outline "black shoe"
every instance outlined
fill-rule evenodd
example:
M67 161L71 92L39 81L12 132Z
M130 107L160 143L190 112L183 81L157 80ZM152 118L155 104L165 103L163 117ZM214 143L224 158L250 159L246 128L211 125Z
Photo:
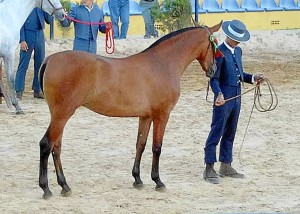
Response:
M144 39L150 39L151 37L151 35L146 35L148 34L144 35Z
M203 176L204 180L206 180L208 182L215 184L219 184L220 182L220 180L218 175L214 169L214 164L206 164L206 169L204 171Z
M231 164L222 163L221 161L221 163L219 173L221 177L224 177L228 176L226 177L237 178L243 178L245 177L244 174L238 173L231 165Z
M16 93L16 97L21 100L22 99L23 91L17 91Z
M34 92L34 98L43 99L44 99L44 96L42 92Z

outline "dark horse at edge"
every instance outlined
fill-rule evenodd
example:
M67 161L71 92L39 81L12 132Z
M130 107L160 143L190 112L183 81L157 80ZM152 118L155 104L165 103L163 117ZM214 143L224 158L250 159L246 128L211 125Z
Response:
M48 183L47 171L48 167L48 158L52 152L58 183L62 188L62 195L67 196L72 192L66 181L63 171L60 157L63 132L66 123L79 107L83 106L97 113L112 117L139 117L139 123L136 147L136 155L133 167L132 174L135 180L134 187L139 188L143 185L140 175L140 164L151 124L153 123L152 164L151 178L156 184L156 189L163 189L166 185L160 180L159 171L159 161L164 134L170 113L178 101L180 94L180 78L188 66L193 60L197 59L208 77L212 77L216 69L215 55L216 47L210 36L220 29L222 22L212 27L190 27L173 32L161 38L145 50L140 53L124 58L112 58L76 51L68 51L56 53L46 58L43 63L40 70L40 80L42 89L51 114L51 120L48 128L40 143L40 160L39 185L44 191L43 198L47 199L52 196Z

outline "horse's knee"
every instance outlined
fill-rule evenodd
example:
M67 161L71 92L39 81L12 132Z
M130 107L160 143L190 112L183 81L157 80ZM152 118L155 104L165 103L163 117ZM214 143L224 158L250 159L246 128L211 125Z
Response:
M159 156L161 153L161 146L162 148L161 144L157 145L153 145L152 150L153 154Z

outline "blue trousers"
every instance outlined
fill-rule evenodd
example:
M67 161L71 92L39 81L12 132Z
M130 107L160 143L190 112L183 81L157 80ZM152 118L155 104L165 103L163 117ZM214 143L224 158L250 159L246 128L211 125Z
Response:
M145 35L156 35L157 33L155 29L154 22L154 20L152 16L151 15L151 8L157 5L158 4L157 0L152 1L152 2L141 0L140 1L140 3L139 3L142 9L142 13L145 25Z
M28 50L24 51L20 50L20 58L18 68L16 73L15 86L15 90L17 91L21 91L23 92L25 88L25 78L28 68L31 56L33 51L34 51L34 76L32 85L32 89L36 92L40 92L40 86L38 78L38 75L39 69L45 57L45 43L43 30L35 31L26 30L26 41L28 46Z
M88 40L77 38L75 38L73 44L73 50L78 50L92 53L96 54L97 50L97 44L96 40Z
M207 139L205 147L205 163L212 163L217 162L216 153L216 148L220 141L220 146L219 161L226 163L231 163L233 158L232 157L233 144L236 132L240 112L241 104L241 100L242 99L238 98L227 102L222 106L214 106L213 109L212 121L211 126L211 130ZM229 96L223 92L225 99L234 95L240 94L240 88L234 87L230 90L236 90L236 93L230 93L230 96Z
M114 34L114 38L118 39L122 39L126 38L129 26L129 0L109 0L108 3L110 11L110 17L113 27ZM119 20L120 18L121 24L121 28L119 31L119 24L118 26Z

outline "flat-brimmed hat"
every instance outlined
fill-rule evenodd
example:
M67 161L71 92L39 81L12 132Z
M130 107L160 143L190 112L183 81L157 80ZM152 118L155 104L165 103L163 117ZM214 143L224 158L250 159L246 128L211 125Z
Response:
M246 27L241 21L237 20L233 20L231 21L227 21L223 22L222 27L223 30L226 35L231 39L238 42L244 42L249 40L250 38L250 34Z

